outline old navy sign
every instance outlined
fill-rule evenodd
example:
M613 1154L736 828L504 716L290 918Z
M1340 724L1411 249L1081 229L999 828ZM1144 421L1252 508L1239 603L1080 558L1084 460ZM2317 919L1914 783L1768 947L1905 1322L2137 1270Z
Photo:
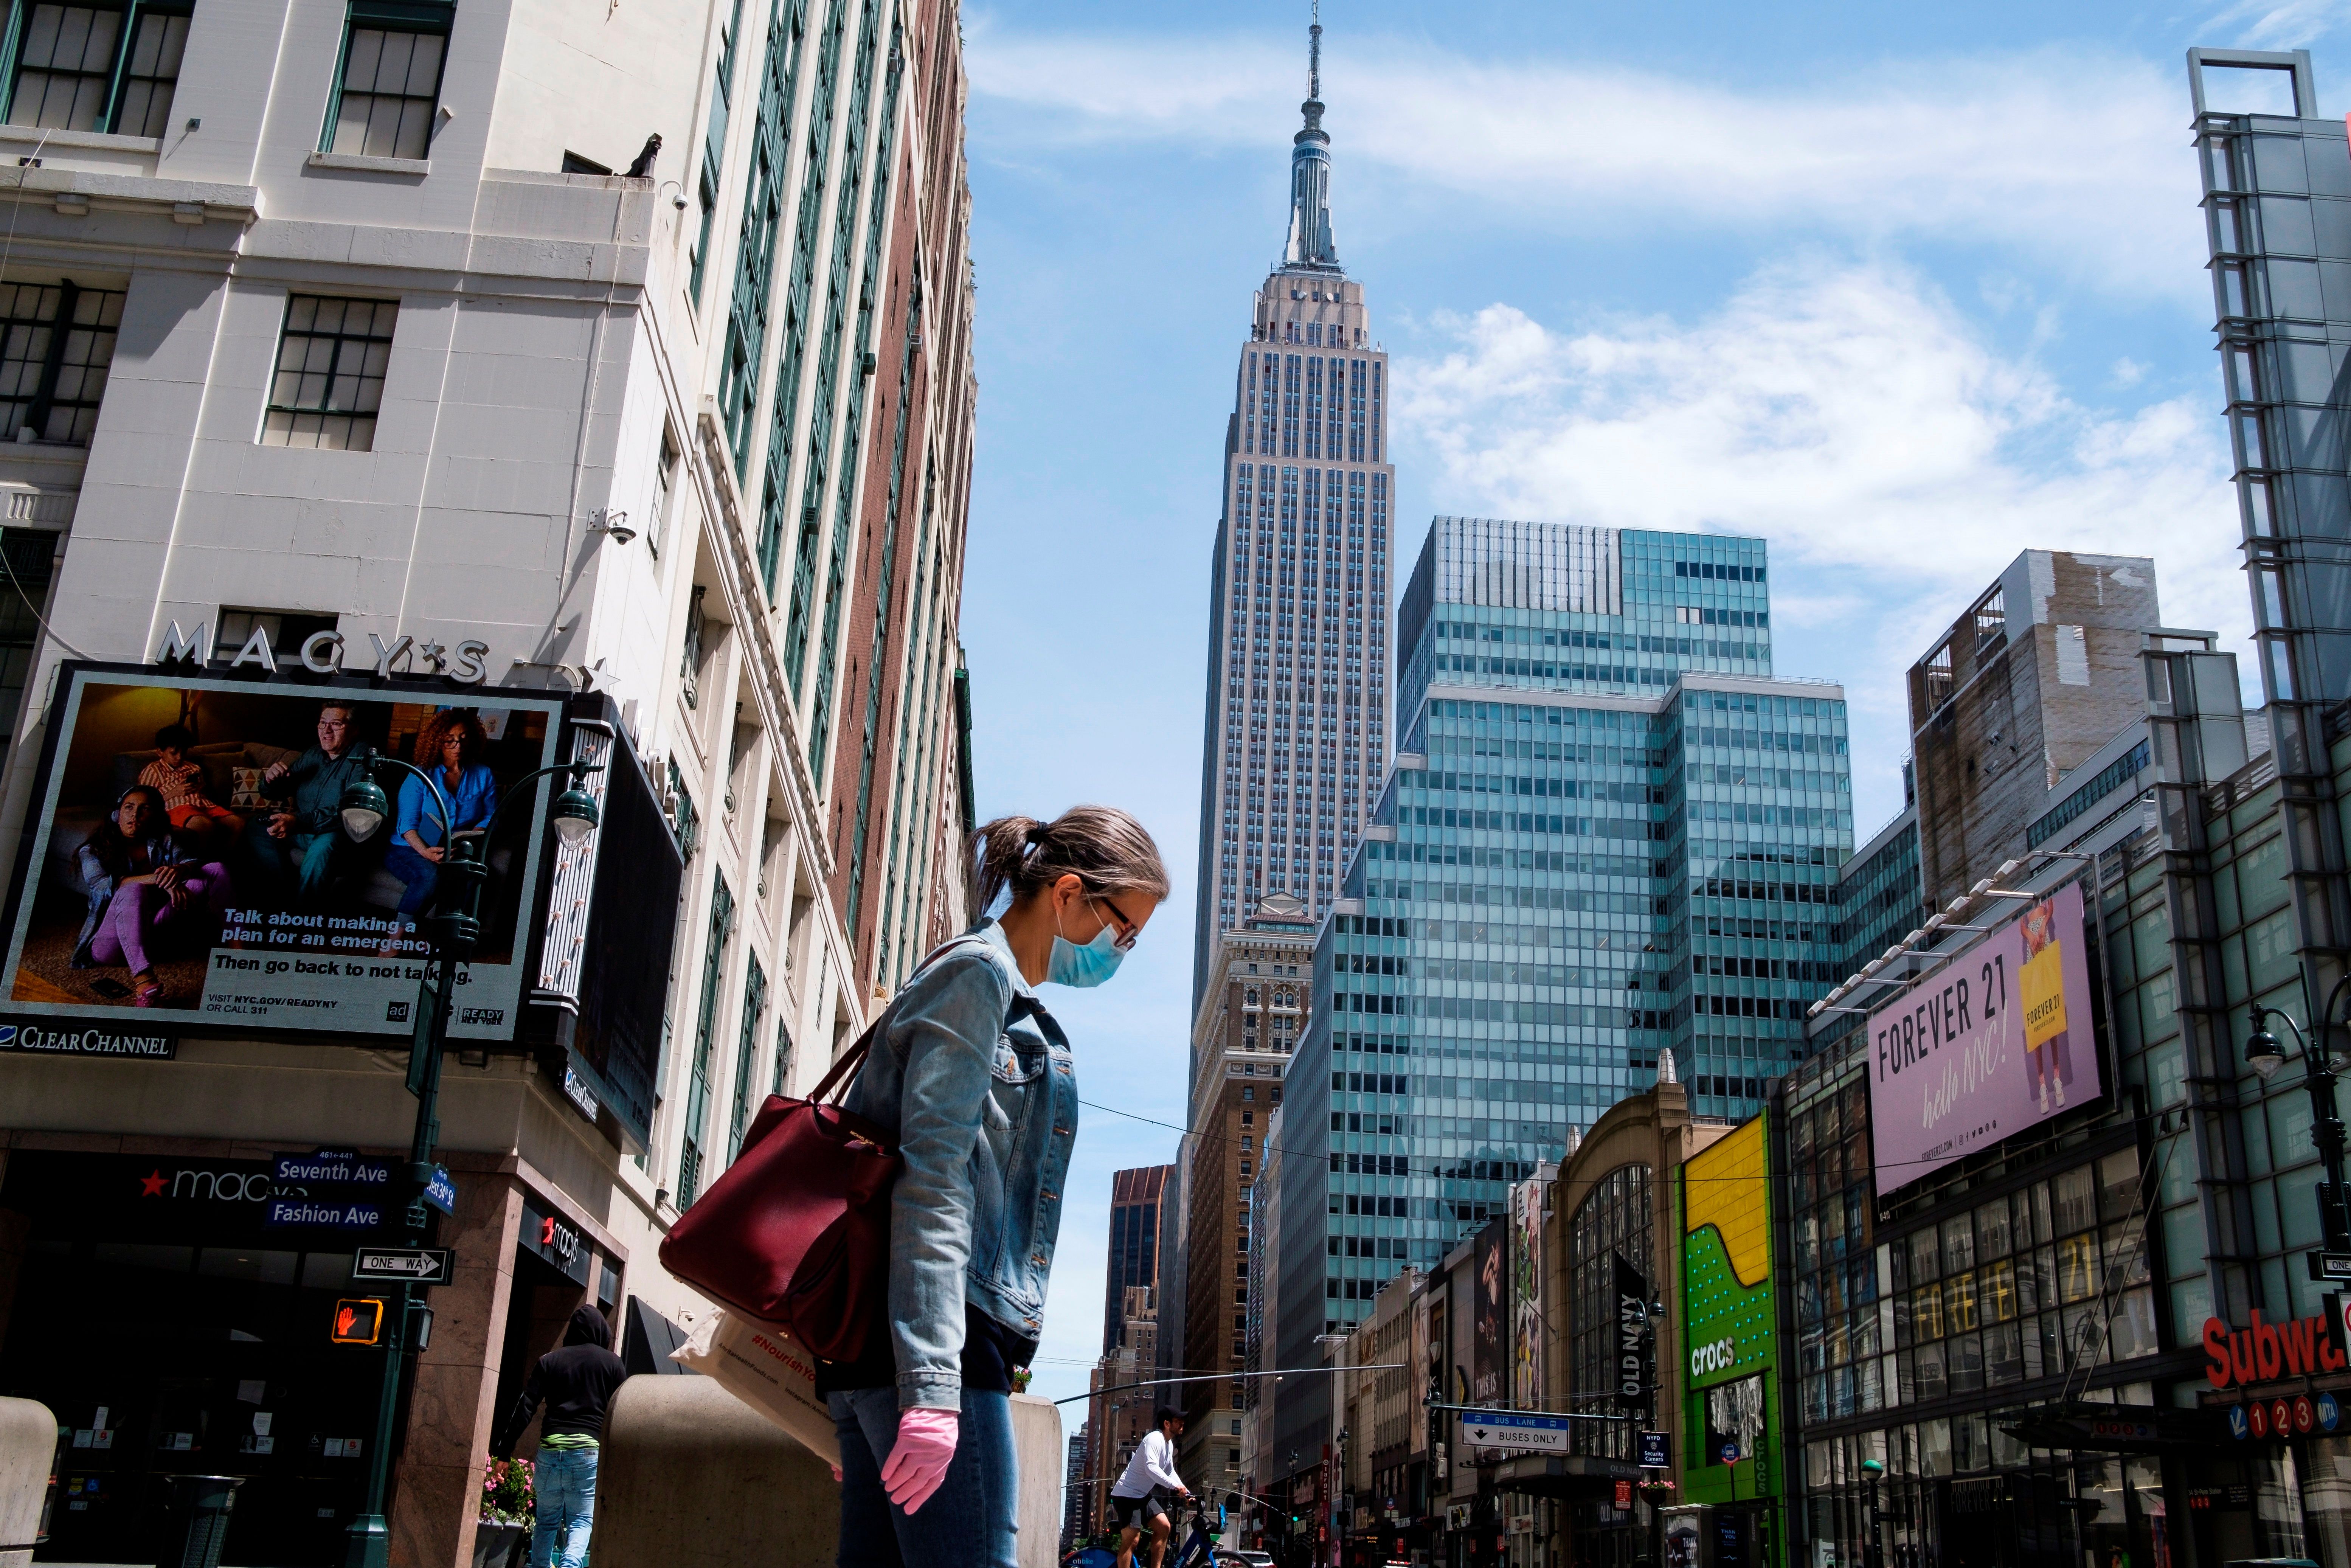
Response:
M1647 1400L1647 1363L1650 1335L1647 1282L1620 1252L1614 1255L1617 1309L1616 1401L1620 1407L1646 1406Z
M2252 1312L2251 1327L2238 1330L2218 1317L2205 1320L2202 1342L2207 1356L2206 1378L2216 1390L2274 1381L2283 1377L2338 1373L2351 1366L2351 1357L2346 1357L2344 1318L2346 1297L2337 1296L2325 1313L2277 1324L2264 1322L2259 1311Z

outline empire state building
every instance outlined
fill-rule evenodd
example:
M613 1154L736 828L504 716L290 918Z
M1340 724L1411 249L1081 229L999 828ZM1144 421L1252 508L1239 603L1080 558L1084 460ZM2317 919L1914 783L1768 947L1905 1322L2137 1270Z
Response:
M1379 789L1387 756L1388 591L1393 471L1386 460L1387 359L1369 340L1362 285L1348 278L1335 254L1329 204L1330 144L1319 95L1320 25L1311 28L1309 94L1292 148L1289 232L1282 258L1256 295L1249 337L1239 347L1213 573L1194 996L1196 1009L1207 983L1219 935L1256 915L1264 900L1302 920L1325 914Z

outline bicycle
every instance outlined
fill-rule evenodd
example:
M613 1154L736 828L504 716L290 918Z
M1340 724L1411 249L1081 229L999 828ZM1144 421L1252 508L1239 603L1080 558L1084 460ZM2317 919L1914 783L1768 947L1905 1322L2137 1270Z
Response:
M1226 1508L1211 1495L1205 1500L1196 1495L1187 1509L1192 1529L1180 1548L1166 1562L1166 1568L1218 1568L1219 1560L1214 1538L1223 1532L1226 1521ZM1214 1511L1214 1526L1209 1526L1209 1511Z

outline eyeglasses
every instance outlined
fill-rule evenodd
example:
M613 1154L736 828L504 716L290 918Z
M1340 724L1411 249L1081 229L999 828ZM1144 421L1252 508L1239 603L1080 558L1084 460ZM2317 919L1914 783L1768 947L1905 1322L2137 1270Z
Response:
M1097 894L1093 897L1109 911L1118 934L1114 937L1114 944L1122 952L1132 951L1138 938L1140 928L1136 923L1128 918L1108 896Z

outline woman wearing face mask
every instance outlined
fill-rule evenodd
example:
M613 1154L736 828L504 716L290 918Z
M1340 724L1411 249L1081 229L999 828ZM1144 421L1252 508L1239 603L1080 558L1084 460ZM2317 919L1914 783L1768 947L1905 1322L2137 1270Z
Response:
M1016 816L987 822L973 838L971 909L1009 905L935 952L893 999L845 1105L891 1132L904 1161L893 1195L887 1298L857 1362L819 1362L818 1385L838 1426L841 1455L841 1568L898 1568L904 1563L959 1563L1013 1568L1017 1482L1008 1397L1012 1376L1035 1353L1078 1114L1070 1043L1033 988L1042 982L1089 988L1109 979L1170 890L1156 843L1134 818L1111 807L1076 806L1049 824Z

